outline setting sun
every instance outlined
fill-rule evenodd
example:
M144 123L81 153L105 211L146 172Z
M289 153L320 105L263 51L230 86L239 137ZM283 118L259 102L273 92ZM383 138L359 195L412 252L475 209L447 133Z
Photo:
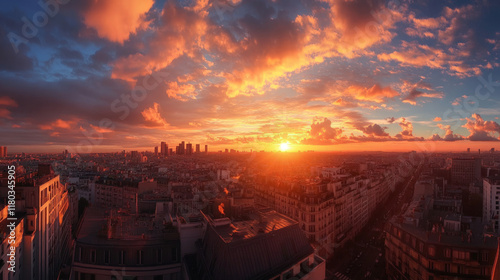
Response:
M289 150L290 146L289 148L289 143L287 142L283 143L281 143L280 146L280 151L284 152L285 151Z

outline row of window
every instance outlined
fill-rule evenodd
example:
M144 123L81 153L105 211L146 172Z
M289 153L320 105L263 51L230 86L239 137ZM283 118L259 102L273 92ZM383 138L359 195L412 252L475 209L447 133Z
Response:
M140 265L145 264L144 258L145 254L143 250L137 250L135 258L135 264ZM118 265L124 265L127 261L127 256L126 251L120 250L118 254ZM164 262L163 257L163 249L159 247L156 251L156 260L157 264L161 264ZM111 254L110 250L103 250L103 256L104 264L109 265L111 262ZM94 249L90 249L90 259L89 257L90 263L96 264L97 260L97 251ZM171 257L170 261L177 262L178 249L175 247L171 249ZM83 258L82 257L82 249L83 248L79 247L77 257L76 255L75 261L82 262Z
M445 258L452 258L462 260L475 260L480 261L487 262L489 255L487 251L483 251L479 256L478 252L462 250L459 249L443 248L443 254ZM415 249L419 249L420 253L424 253L424 244L422 241L418 240L413 236L407 233L404 233L405 238L404 244L410 245ZM436 256L436 248L431 245L427 247L427 252L429 256L434 257ZM402 241L403 232L396 227L393 228L393 233ZM409 242L411 238L411 243Z

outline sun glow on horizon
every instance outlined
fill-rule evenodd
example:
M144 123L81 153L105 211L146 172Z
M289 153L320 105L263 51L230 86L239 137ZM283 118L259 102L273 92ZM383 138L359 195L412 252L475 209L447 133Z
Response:
M289 150L290 149L289 144L288 142L283 142L285 143L281 143L280 146L280 151L284 152Z

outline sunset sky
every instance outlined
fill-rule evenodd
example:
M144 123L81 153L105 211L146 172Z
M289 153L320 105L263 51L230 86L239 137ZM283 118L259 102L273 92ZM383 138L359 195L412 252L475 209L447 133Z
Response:
M151 150L165 140L171 148L182 141L209 145L211 151L229 148L240 150L278 150L282 143L289 143L290 150L338 151L343 150L455 150L500 148L500 86L500 1L328 1L190 0L172 1L136 0L48 1L51 5L43 7L35 1L3 1L0 10L0 145L9 147L9 152L100 152L128 150Z

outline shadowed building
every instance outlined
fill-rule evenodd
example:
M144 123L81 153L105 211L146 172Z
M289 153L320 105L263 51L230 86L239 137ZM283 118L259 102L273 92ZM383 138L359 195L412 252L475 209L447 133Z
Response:
M86 211L76 240L71 278L77 280L96 279L133 279L137 280L148 279L181 279L180 246L179 236L175 227L170 223L163 223L164 219L159 215L154 216L144 215L139 216L126 213L118 213L112 210L108 212L103 208L90 207Z
M325 279L325 261L314 254L314 251L297 222L274 211L252 213L249 220L233 222L228 218L214 219L204 215L207 226L203 239L198 242L198 253L194 255L189 255L184 258L185 279L319 279Z
M467 186L471 184L477 185L481 185L481 162L482 162L481 158L452 158L451 175L451 183L457 185L462 185Z

